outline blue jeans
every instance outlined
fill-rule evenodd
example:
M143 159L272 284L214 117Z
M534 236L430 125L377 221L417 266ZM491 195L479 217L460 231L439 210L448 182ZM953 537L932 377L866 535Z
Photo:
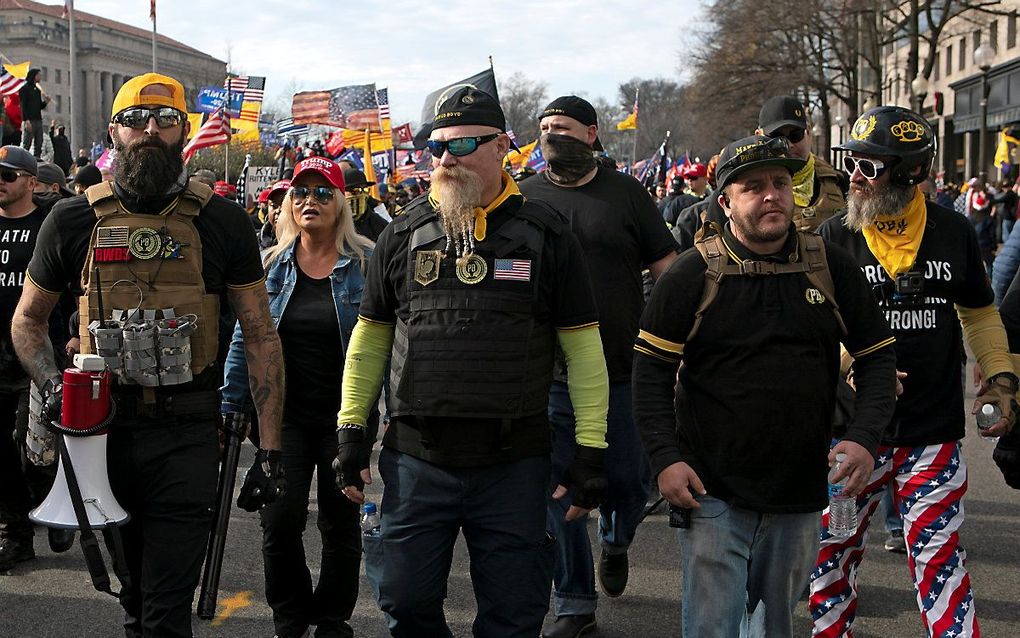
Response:
M794 514L765 514L735 507L708 495L698 498L701 508L693 511L689 529L678 530L683 576L682 611L683 635L687 638L733 638L739 635L756 638L801 635L804 631L794 631L792 624L793 611L808 581L819 548L820 513Z
M608 444L605 460L608 483L606 499L600 509L598 532L602 550L610 554L625 553L633 540L649 493L650 473L647 457L632 419L631 383L618 383L611 386L606 440ZM549 498L548 527L558 542L557 562L554 574L555 590L554 611L557 616L590 614L595 611L597 603L592 551L588 534L586 517L567 523L564 515L572 502L569 494L558 501ZM553 474L550 495L573 460L576 448L574 415L566 383L554 382L550 391L549 414L554 435L552 459Z
M385 486L381 508L381 537L362 537L367 575L393 637L431 638L452 636L442 611L457 533L462 529L469 553L471 578L477 605L477 615L473 625L473 635L497 638L533 638L539 634L548 606L553 564L553 539L546 533L543 507L549 478L549 460L545 455L497 465L465 468L442 467L384 447L379 458L379 471Z
M886 488L882 498L881 503L886 531L890 533L898 530L901 534L903 530L903 522L897 506L894 501L895 487L891 482Z

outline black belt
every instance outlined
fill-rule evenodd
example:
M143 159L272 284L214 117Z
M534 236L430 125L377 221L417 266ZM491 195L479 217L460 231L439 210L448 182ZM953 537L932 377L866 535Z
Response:
M218 392L210 390L206 391L166 394L156 394L154 402L146 402L143 397L133 393L112 393L112 399L116 403L118 420L142 417L187 416L200 415L217 416L220 408L220 400Z

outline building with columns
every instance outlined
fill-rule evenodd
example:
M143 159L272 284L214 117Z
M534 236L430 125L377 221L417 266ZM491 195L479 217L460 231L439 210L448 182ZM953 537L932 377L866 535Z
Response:
M122 84L132 77L152 71L152 32L77 10L75 15L78 80L72 97L69 73L70 48L68 19L62 18L63 4L49 5L29 0L0 0L0 52L15 64L31 60L31 67L40 69L40 86L52 98L44 114L44 124L54 120L65 125L79 148L89 148L93 143L105 141L114 96ZM189 105L193 105L199 89L204 86L223 86L226 70L225 62L170 38L157 35L157 70L180 80L186 89ZM71 100L78 100L76 122L71 122Z

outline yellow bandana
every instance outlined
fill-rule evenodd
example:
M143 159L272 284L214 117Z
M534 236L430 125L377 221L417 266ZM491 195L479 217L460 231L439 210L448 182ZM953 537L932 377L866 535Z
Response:
M900 273L908 270L915 262L926 224L926 211L925 198L920 189L916 189L914 197L899 215L879 215L873 223L864 227L862 232L870 250L889 275L894 278Z
M793 175L792 179L795 205L800 208L805 208L810 204L814 197L814 154L809 154L807 162L802 169Z
M482 241L486 238L487 224L487 214L500 206L511 196L520 194L517 184L505 170L501 175L503 190L487 207L474 209L475 218L474 229L474 236L477 241Z

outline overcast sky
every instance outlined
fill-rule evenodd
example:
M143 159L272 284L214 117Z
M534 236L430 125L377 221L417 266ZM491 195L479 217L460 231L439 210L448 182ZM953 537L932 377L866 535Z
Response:
M518 71L548 84L550 98L571 92L616 101L617 84L635 77L681 79L682 50L690 43L690 30L699 20L701 0L668 0L664 3L631 3L618 0L519 0L515 2L485 2L481 0L357 0L250 0L246 2L224 2L213 0L157 0L157 26L160 33L221 59L231 58L232 67L246 74L267 76L267 102L272 104L296 90L312 90L375 82L379 87L388 86L394 123L419 119L424 97L433 90L484 70L491 54L498 81ZM76 9L151 30L147 0L75 0Z

